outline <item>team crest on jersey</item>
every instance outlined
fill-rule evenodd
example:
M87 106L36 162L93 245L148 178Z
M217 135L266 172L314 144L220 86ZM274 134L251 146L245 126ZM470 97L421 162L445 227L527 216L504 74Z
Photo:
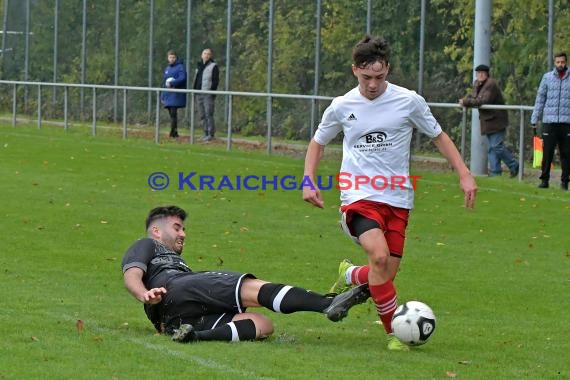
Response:
M391 147L392 145L386 132L379 131L377 132L371 132L361 136L358 141L353 147L363 152L375 152L384 151Z

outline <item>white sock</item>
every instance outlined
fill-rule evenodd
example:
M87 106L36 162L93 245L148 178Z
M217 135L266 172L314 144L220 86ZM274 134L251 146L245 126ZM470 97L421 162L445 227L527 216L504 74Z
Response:
M352 283L351 279L353 270L357 267L355 266L350 266L345 273L345 282L347 285L351 285Z

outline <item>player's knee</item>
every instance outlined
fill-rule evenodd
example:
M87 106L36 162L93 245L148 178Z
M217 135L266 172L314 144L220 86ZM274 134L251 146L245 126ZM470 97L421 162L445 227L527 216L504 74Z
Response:
M256 338L261 339L266 338L273 334L274 330L273 323L271 319L265 316L260 314L256 314L252 319L256 327Z
M388 266L389 261L389 257L386 255L371 255L369 258L369 263L372 271L385 273L388 271L389 265Z

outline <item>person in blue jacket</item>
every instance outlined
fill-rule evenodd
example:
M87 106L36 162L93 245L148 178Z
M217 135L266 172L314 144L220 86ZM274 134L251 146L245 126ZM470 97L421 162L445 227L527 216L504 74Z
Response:
M567 65L567 56L565 52L559 52L554 57L555 68L543 75L537 93L533 112L531 116L531 124L534 128L542 115L543 157L539 188L549 188L550 172L556 146L558 145L562 170L560 188L567 191L570 178L570 75Z
M162 87L176 89L187 89L187 74L186 69L182 60L178 58L177 53L173 50L169 50L167 54L168 64L164 71L162 83ZM161 102L168 111L171 119L171 128L169 136L173 138L180 137L177 130L178 126L177 110L186 106L186 93L164 91L161 94Z

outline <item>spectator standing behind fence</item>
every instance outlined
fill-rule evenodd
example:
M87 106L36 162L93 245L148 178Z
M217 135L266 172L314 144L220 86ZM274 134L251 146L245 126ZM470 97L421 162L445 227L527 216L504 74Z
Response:
M502 175L501 161L505 163L509 169L511 178L517 177L519 170L519 164L509 149L505 146L504 141L507 127L509 123L508 118L508 112L505 110L491 109L479 109L479 115L481 131L481 135L486 135L488 143L489 176L498 176ZM485 104L504 105L505 103L502 93L496 81L489 74L490 68L486 65L480 65L475 68L476 76L473 86L472 93L459 100L459 104L465 107L478 107Z
M542 115L543 155L539 188L549 188L551 165L553 161L556 145L558 145L562 171L560 188L567 191L570 171L570 81L567 64L567 56L565 52L555 54L554 60L555 68L543 75L537 93L533 112L531 116L531 124L534 128Z
M197 90L217 90L219 82L219 69L217 64L213 59L212 49L206 48L201 52L201 59L197 65L193 88ZM214 114L215 94L207 94L205 93L196 95L199 116L201 120L204 132L201 141L210 141L214 138L215 132Z
M183 89L187 89L187 73L183 61L178 58L177 53L173 50L169 50L167 54L168 64L165 69L163 76L162 87L166 88ZM169 136L173 138L179 137L178 130L178 122L177 109L186 107L186 94L184 93L163 91L161 94L161 100L164 107L168 110L171 122L171 128Z

